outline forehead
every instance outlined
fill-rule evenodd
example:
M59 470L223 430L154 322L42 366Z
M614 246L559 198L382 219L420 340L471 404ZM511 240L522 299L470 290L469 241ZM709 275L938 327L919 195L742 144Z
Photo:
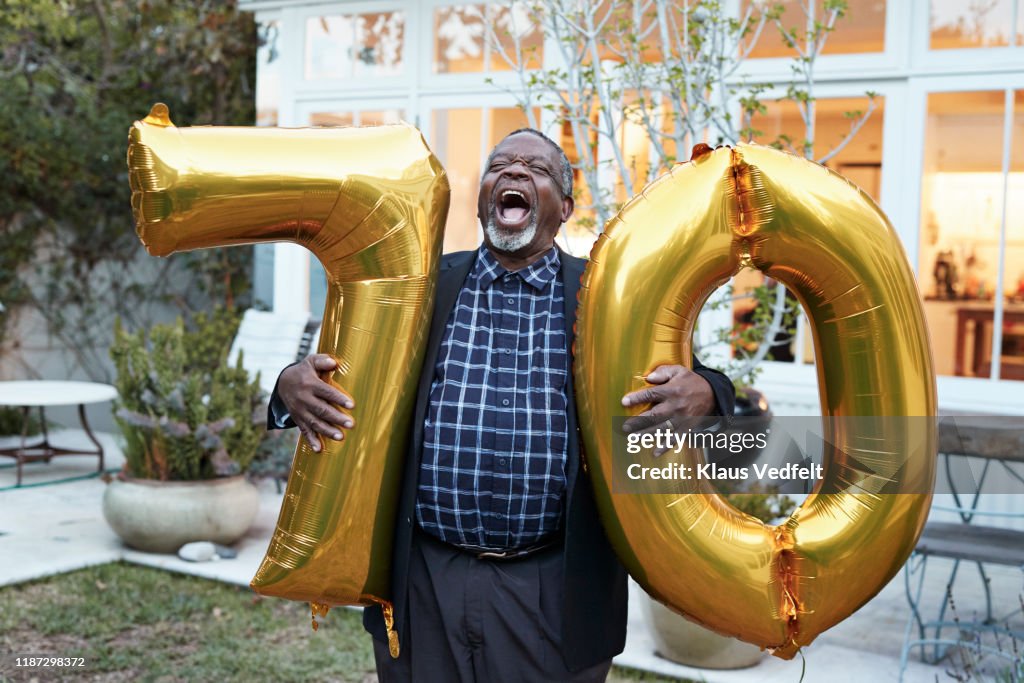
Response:
M559 164L558 154L551 144L545 140L535 135L527 133L520 133L505 138L494 149L494 156L522 156L527 158L544 160L553 168L557 168Z

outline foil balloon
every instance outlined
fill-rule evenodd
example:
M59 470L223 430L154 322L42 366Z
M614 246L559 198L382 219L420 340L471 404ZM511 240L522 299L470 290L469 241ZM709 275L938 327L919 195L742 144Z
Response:
M314 452L304 438L299 441L276 529L252 586L259 593L314 603L314 614L334 605L382 603L389 617L389 576L392 534L407 433L431 315L449 193L446 174L415 128L406 125L340 129L286 129L231 127L175 127L165 106L157 103L147 117L130 128L128 155L132 201L138 234L150 254L161 256L188 250L277 241L292 242L306 247L321 261L327 273L328 289L319 350L334 357L339 365L329 380L354 398L359 426L339 442L327 440L321 453ZM392 653L397 657L397 640L392 632Z
M614 548L634 578L655 598L710 629L759 645L786 659L869 600L897 573L913 549L926 519L935 480L935 419L909 420L905 417L936 415L935 379L920 299L911 270L896 234L879 208L853 184L822 166L770 148L743 144L706 152L657 179L623 208L596 243L581 285L574 364L579 413L588 466L603 523ZM813 328L825 444L823 475L802 505L783 523L772 526L737 511L705 480L686 481L680 493L612 494L612 434L622 395L644 386L644 377L659 364L688 364L695 321L707 296L745 265L783 282L800 300ZM844 428L843 416L885 416L873 434ZM691 466L700 463L700 451L686 452Z

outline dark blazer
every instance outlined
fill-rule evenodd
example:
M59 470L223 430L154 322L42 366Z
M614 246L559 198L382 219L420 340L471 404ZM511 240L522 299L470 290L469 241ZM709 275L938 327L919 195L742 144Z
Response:
M567 667L576 671L609 659L622 651L625 641L627 614L627 591L626 572L616 557L601 526L591 487L580 466L580 437L575 406L573 377L570 371L566 386L568 403L567 481L564 528L564 566L562 650ZM407 621L408 574L414 529L414 515L422 450L424 421L427 414L429 395L443 334L461 288L474 263L476 250L442 256L434 310L423 369L420 377L401 491L394 539L392 573L392 597L399 642L408 642ZM568 348L572 349L579 285L586 261L561 252L561 276L564 286L566 331ZM712 385L720 414L732 415L735 395L731 381L721 373L705 367L694 357L692 367ZM377 605L364 609L364 626L378 641L387 642L383 614Z

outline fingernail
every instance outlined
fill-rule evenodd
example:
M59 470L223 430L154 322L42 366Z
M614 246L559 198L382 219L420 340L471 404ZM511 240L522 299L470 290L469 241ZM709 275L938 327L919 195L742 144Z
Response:
M344 407L348 409L353 409L354 405L351 401L347 401L344 403Z
M350 420L347 420L343 421L342 426L346 428L350 428L352 427L354 423Z
M627 397L623 397L621 401L622 405L625 406L629 406L630 404L630 399Z
M332 438L336 441L340 441L342 438L342 434L339 432L337 432L332 435Z

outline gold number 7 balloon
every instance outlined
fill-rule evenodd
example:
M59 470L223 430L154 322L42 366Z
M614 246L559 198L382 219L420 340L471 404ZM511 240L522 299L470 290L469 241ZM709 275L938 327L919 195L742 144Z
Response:
M770 148L743 144L706 153L654 181L622 209L595 245L581 285L574 366L581 428L599 511L613 545L629 571L652 596L714 630L763 646L784 659L863 605L897 573L913 549L928 513L936 471L935 380L921 302L912 272L894 230L873 201L846 179L819 165ZM613 469L623 461L612 457L612 426L621 395L643 386L643 378L657 365L689 363L693 325L708 294L744 266L755 268L784 283L801 301L813 328L826 448L823 476L808 499L784 522L774 527L738 512L705 480L680 481L679 495L656 491L613 494ZM698 451L683 452L684 463L694 472L701 456ZM853 430L845 417L860 416Z
M408 428L431 315L449 193L447 175L416 129L405 124L372 128L297 129L173 126L166 105L156 104L145 119L135 122L129 133L128 163L137 231L150 254L163 256L182 251L266 242L292 242L308 248L325 267L329 284L319 351L331 354L339 364L330 381L354 397L359 425L340 442L326 440L324 452L315 454L303 438L299 442L277 525L264 560L251 584L258 593L315 603L316 607L375 602L387 605L392 531Z

